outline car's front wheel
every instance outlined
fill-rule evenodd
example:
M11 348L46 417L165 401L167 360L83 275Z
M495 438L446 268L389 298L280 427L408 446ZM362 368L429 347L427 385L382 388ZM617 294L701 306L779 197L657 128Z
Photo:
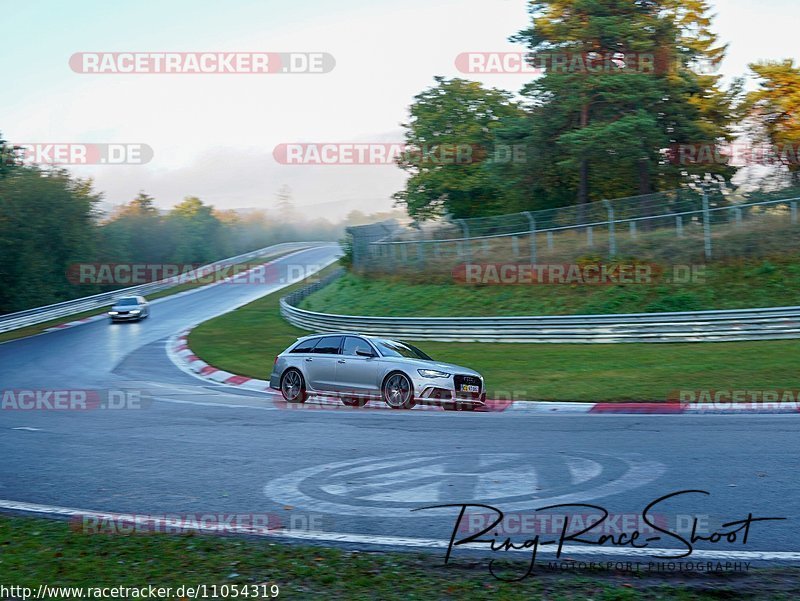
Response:
M283 375L281 379L280 389L283 397L287 402L293 402L302 403L306 401L307 395L305 384L302 374L297 369L288 369Z
M389 375L385 380L382 391L383 400L391 409L409 409L414 406L413 389L411 382L404 373L396 372Z

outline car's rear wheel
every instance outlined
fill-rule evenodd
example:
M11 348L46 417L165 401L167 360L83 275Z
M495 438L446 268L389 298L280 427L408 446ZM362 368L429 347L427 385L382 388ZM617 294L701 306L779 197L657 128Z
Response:
M288 402L302 403L306 401L307 395L305 384L302 374L297 369L288 369L283 375L281 379L280 388L283 398Z
M413 389L411 382L407 376L400 372L396 372L389 375L385 381L382 390L383 401L392 409L409 409L414 406Z

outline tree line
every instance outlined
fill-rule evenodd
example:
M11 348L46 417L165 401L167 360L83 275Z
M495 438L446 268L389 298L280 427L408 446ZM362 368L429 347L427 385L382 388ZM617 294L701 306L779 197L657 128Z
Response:
M219 211L195 197L188 197L167 211L158 210L152 197L142 192L135 199L105 215L100 209L101 195L93 190L91 181L74 177L66 170L31 166L14 159L16 151L0 138L0 225L0 314L53 303L106 291L108 287L74 284L68 276L70 266L84 262L97 263L204 264L285 241L335 239L341 234L341 225L322 220L309 221L277 222L260 210L242 215L234 211Z
M542 67L542 74L525 85L517 95L461 78L435 77L435 84L415 97L405 129L406 144L415 150L397 161L409 175L405 188L394 196L397 202L419 219L445 215L462 218L550 208L674 189L707 174L728 182L738 170L727 160L676 160L671 151L677 148L717 148L745 134L753 144L800 145L800 69L790 60L752 64L750 69L758 88L747 94L742 76L724 85L718 69L727 51L711 28L712 18L706 0L540 0L530 4L531 25L510 38L527 47L529 64L542 66L541 56L577 57L578 68L556 68L555 61ZM468 161L431 160L431 148L472 148ZM799 161L787 160L778 171L781 178L794 185L800 183ZM638 57L648 57L650 69L623 68ZM596 61L600 69L586 69L586 61Z

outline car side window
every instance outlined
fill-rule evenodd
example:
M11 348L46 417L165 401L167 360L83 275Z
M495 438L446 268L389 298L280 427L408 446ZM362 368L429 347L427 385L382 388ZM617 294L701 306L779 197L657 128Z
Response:
M366 341L360 338L347 336L345 342L342 354L348 356L356 356L359 349L374 354L374 351Z
M321 338L318 344L317 344L312 352L316 354L330 354L334 355L339 354L339 350L342 342L342 336L330 336Z
M289 352L294 353L312 353L314 348L321 339L317 338L313 338L301 342L294 348Z

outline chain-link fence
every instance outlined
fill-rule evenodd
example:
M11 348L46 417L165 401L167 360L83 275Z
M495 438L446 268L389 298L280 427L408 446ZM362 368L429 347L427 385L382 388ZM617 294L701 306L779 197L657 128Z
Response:
M798 249L798 206L800 190L785 190L781 193L731 194L720 190L683 189L673 191L546 210L474 219L446 220L414 227L380 224L349 228L353 241L353 267L360 272L387 273L424 270L427 275L450 273L458 265L465 263L523 261L534 263L565 263L587 258L606 259L626 258L672 262L703 262L720 258L766 256Z

